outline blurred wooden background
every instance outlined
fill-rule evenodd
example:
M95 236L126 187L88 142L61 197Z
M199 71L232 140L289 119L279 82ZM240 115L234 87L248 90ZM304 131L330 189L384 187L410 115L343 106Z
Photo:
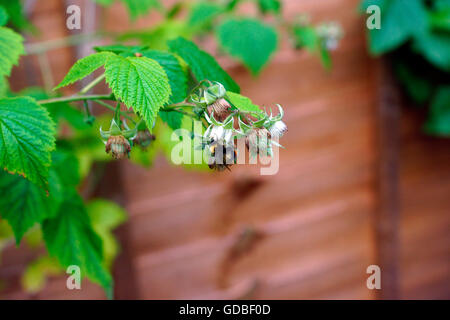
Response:
M221 60L246 94L258 104L272 106L277 102L285 107L289 132L281 141L286 148L280 151L280 172L273 176L259 176L259 168L237 167L230 173L199 173L172 166L160 155L150 171L125 162L112 165L118 174L113 179L122 186L121 196L116 198L128 209L130 220L117 232L124 248L114 269L117 298L162 299L305 299L450 298L450 141L426 137L420 131L423 114L405 106L387 117L379 110L390 103L382 100L384 78L380 63L367 56L363 18L357 13L358 0L285 0L285 15L291 17L300 12L310 13L314 21L336 20L344 27L345 35L340 47L333 55L334 67L331 73L324 71L317 58L305 52L294 52L283 39L281 50L260 77L254 79L243 68L228 60ZM0 277L6 284L0 298L62 299L105 298L100 288L84 280L82 290L76 292L65 289L65 277L53 278L42 293L30 295L20 291L19 277L33 256L23 245L20 249L10 248L3 254ZM48 0L38 2L32 13L33 22L43 31L39 40L57 39L67 35L65 9L69 1ZM59 81L84 49L56 49L49 54L54 80ZM102 15L108 30L126 30L129 24L124 7L117 5ZM382 266L383 290L368 290L366 268L371 264ZM20 67L14 74L15 88L42 83L39 73L31 74ZM138 21L137 26L152 25L152 17ZM34 64L31 58L26 58L27 64Z

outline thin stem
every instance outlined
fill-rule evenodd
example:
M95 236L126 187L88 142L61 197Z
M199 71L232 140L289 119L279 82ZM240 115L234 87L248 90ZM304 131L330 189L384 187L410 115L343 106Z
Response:
M189 103L185 101L182 102L165 106L166 109L175 108L180 108L178 107L185 108L192 108L197 106L197 105L193 103Z
M100 100L117 101L114 96L115 95L109 94L99 94L97 95L75 95L67 97L52 98L50 99L42 100L38 101L39 104L44 105L54 104L58 103L67 102L84 101L91 100Z
M180 110L177 109L164 107L164 108L159 109L162 111L169 112L177 112L190 117L194 118L197 117L193 114Z
M85 94L98 84L105 78L105 74L102 74L87 85L80 91L80 94Z
M103 106L109 109L110 110L115 112L116 111L116 107L114 107L102 101L98 100L94 100L92 101ZM129 120L135 124L136 123L133 119L133 118L128 115L124 112L120 111L119 114L128 120Z
M42 53L38 55L38 61L41 73L46 91L51 91L53 87L54 81L50 64L47 56L46 53Z

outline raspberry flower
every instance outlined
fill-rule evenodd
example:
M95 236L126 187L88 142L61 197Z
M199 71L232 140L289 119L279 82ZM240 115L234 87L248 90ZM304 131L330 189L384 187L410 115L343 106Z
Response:
M155 140L155 136L151 134L146 125L144 121L140 121L136 126L137 128L137 132L135 136L132 140L134 145L138 145L139 146L144 150L151 144L151 142Z
M317 33L322 40L326 49L332 51L336 50L338 48L339 42L343 36L343 32L339 24L332 22L328 22L330 23L325 23L317 27Z
M131 129L122 130L114 119L111 122L110 131L104 131L100 127L100 134L104 141L105 145L105 149L106 153L110 153L114 159L121 159L128 158L131 150L131 145L130 140L134 138L137 132L136 129L137 128Z

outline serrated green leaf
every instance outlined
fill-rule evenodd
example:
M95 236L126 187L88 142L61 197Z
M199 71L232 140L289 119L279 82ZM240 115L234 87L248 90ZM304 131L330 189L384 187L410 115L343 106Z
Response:
M156 117L160 108L169 101L171 91L168 78L164 70L155 60L145 57L126 57L114 56L109 59L105 67L106 81L115 95L123 101L128 108L132 108L140 114L142 118L146 121L148 128L152 128Z
M278 36L276 31L273 27L253 18L229 18L220 25L217 30L217 36L222 48L232 56L238 59L254 74L258 74L269 61L272 55L277 49Z
M16 175L12 175L5 172L0 172L0 193L2 196L0 199L0 214L4 219L8 221L14 231L17 244L20 242L24 234L36 223L41 223L44 219L53 217L56 213L62 201L62 197L63 189L72 188L79 184L78 164L73 155L59 151L55 151L52 155L52 167L50 168L48 192L28 180Z
M16 173L22 175L31 181L42 187L46 186L46 179L48 176L48 169L50 165L50 155L55 145L55 128L54 124L45 108L37 104L36 101L28 97L21 97L17 98L12 98L0 99L0 166L11 173Z
M110 268L114 259L119 252L120 246L112 232L113 230L126 221L127 217L126 213L123 208L114 203L113 202L101 199L96 199L90 201L87 205L87 211L93 227L95 231L101 238L103 243L104 263L107 268Z
M225 10L220 4L204 1L195 4L192 8L189 15L188 21L189 25L194 27L203 26L211 22L217 16Z
M227 92L227 97L230 102L238 109L242 111L253 112L256 114L262 114L264 113L259 106L258 106L254 104L253 103L250 98L231 92Z
M127 7L129 11L130 15L132 19L135 19L142 15L144 15L148 13L150 9L160 7L161 5L158 0L122 0L122 1Z
M169 41L168 45L171 51L179 55L189 66L197 81L207 80L220 82L229 91L240 93L240 89L234 80L225 72L211 55L201 50L192 42L180 37L176 39Z
M159 115L161 118L161 120L168 124L169 127L175 130L181 127L182 122L183 118L183 114L179 113L180 112L166 111L161 111L160 110Z
M8 28L0 27L0 76L9 76L14 65L17 65L20 55L24 54L25 50L24 49L22 36Z
M281 10L281 2L278 0L257 0L259 7L260 11L263 13L273 12L278 14Z
M50 213L54 211L53 202L43 189L37 186L28 180L16 175L12 175L5 172L0 172L0 191L2 195L0 199L0 214L2 218L8 221L14 232L16 243L19 244L23 236L31 227L37 223L41 223Z
M71 84L84 78L92 73L100 67L105 65L110 57L114 57L114 54L107 52L100 52L88 56L83 58L79 60L74 64L60 84L55 88L55 90L60 88Z
M169 101L170 105L171 104L177 103L182 101L186 98L187 94L187 77L186 73L183 69L179 61L173 54L161 51L153 50L147 50L141 52L144 56L154 60L163 68L168 78L171 89L171 95Z
M94 231L85 207L82 200L79 195L74 192L67 194L55 218L45 220L42 225L44 239L50 255L56 257L59 262L64 268L73 265L79 266L83 277L87 276L92 281L101 285L105 289L107 296L112 297L112 277L106 269L103 263L103 258L102 241Z

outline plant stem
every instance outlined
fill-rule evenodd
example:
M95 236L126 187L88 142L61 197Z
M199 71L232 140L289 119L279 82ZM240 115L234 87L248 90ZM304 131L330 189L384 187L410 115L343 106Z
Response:
M85 101L90 100L100 100L117 101L114 96L115 95L109 94L100 94L96 95L75 95L67 97L51 98L52 99L41 100L37 102L42 105L46 105L65 102Z
M118 101L113 94L99 94L97 95L76 95L65 97L54 98L43 100L37 101L41 105L48 105L52 104L68 102L85 101L93 101L115 112L115 108L100 100L114 101ZM196 117L192 114L178 109L176 108L191 108L196 106L195 104L191 104L186 102L182 102L180 103L168 105L159 110L170 112L178 112L190 117ZM127 119L134 122L134 120L124 112L121 112L121 115ZM90 87L95 82L100 82L99 77L92 82L86 87Z
M185 102L187 101L183 101L183 102L178 103L165 106L164 108L166 109L179 108L191 108L196 107L196 104Z
M85 94L98 84L105 78L105 74L102 74L87 85L80 91L80 94Z
M161 111L170 112L177 112L193 118L197 117L196 116L190 113L180 110L174 108L170 108L164 107L160 109Z
M110 110L115 112L116 111L116 107L114 107L102 101L98 100L94 100L92 101L103 106L109 109ZM121 115L125 118L135 123L135 121L128 115L124 112L120 111L120 115Z

